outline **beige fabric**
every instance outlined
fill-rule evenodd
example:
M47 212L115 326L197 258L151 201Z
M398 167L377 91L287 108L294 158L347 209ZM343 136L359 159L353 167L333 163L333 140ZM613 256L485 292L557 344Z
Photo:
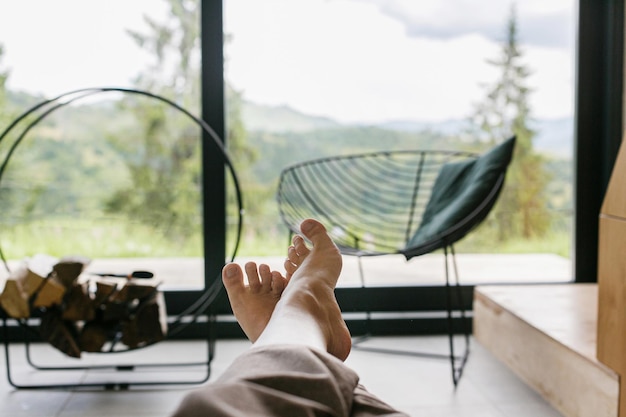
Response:
M326 353L302 346L292 345L281 345L268 347L253 348L241 356L215 381L189 394L182 402L174 417L209 416L214 417L293 417L326 416L341 417L346 416L363 417L378 416L401 417L408 415L395 410L365 390L358 382L358 376L341 361Z

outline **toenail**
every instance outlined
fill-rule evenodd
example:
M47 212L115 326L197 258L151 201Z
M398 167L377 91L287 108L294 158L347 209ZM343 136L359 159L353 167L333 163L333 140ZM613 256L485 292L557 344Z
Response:
M313 223L308 221L303 221L305 222L302 222L300 227L301 231L305 233L311 230L313 226Z
M234 267L227 267L226 270L226 276L229 277L233 277L236 273L236 271Z

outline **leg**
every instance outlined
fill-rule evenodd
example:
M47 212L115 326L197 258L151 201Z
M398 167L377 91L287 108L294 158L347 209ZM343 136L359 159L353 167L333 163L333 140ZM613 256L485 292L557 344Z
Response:
M252 334L253 348L238 358L217 381L187 396L176 413L177 417L197 415L228 416L259 415L269 416L280 415L336 415L373 416L377 415L404 416L358 387L358 376L342 363L350 351L350 336L334 296L334 290L341 268L341 255L321 224L311 220L302 223L302 232L314 245L309 251L301 237L294 239L294 245L290 249L286 266L288 283L278 298L272 290L253 292L258 276L261 285L277 276L260 267L257 275L251 266L246 268L250 283L247 288L243 283L243 272L236 266L227 266L224 270L224 282L237 318L243 322L242 327Z

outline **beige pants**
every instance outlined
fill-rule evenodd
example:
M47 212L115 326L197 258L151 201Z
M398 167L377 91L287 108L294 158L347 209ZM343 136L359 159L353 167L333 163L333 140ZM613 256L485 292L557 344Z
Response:
M214 382L189 394L183 401L174 415L176 417L199 416L257 417L354 416L362 417L377 416L405 417L408 415L395 410L365 390L358 382L358 376L342 362L329 354L302 346L279 345L279 346L253 348L235 360L231 366Z

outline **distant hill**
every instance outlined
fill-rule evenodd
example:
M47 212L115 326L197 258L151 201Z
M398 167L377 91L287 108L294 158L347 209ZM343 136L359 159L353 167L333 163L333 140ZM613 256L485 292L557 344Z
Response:
M314 132L340 130L354 134L355 130L360 130L359 135L369 137L373 135L378 136L378 143L389 139L385 132L417 135L421 137L440 138L451 138L466 130L468 126L468 121L463 119L452 119L439 122L427 122L412 120L397 120L374 124L344 124L331 118L305 114L286 105L276 106L264 105L244 100L242 104L242 117L247 130L252 134L262 132L274 134L306 134ZM554 119L540 119L535 121L532 126L537 133L534 142L537 151L561 158L571 159L573 155L574 131L573 117ZM20 92L8 91L8 99L17 111L23 111L35 103L41 101L42 97ZM110 109L94 106L94 117L110 116ZM89 117L89 111L82 116ZM365 129L369 131L364 135Z
M573 117L544 120L538 120L533 127L537 133L535 140L535 148L542 152L561 157L565 157L569 159L573 159L574 145L574 121Z
M250 102L244 101L242 108L242 117L248 131L281 132L305 132L320 129L327 129L339 127L341 124L329 118L306 115L286 105L278 106L270 106L257 104Z
M572 117L567 118L549 119L540 119L533 122L531 126L536 132L534 140L535 149L540 152L549 154L556 157L571 158L573 154L574 132L574 121ZM440 122L433 123L413 121L394 121L388 122L378 125L378 127L399 131L410 132L414 132L427 131L444 135L455 135L462 132L468 128L468 120L453 119Z
M298 111L288 106L268 106L244 101L242 108L242 117L247 129L252 132L288 133L304 133L319 130L366 128L370 127L380 130L407 133L428 133L444 137L455 136L468 129L468 121L463 119L452 119L439 122L425 122L410 120L398 120L368 125L356 125L344 124L327 117L312 116ZM573 154L574 132L573 117L554 119L543 119L537 120L531 125L536 132L534 143L537 150L556 157L571 159Z

